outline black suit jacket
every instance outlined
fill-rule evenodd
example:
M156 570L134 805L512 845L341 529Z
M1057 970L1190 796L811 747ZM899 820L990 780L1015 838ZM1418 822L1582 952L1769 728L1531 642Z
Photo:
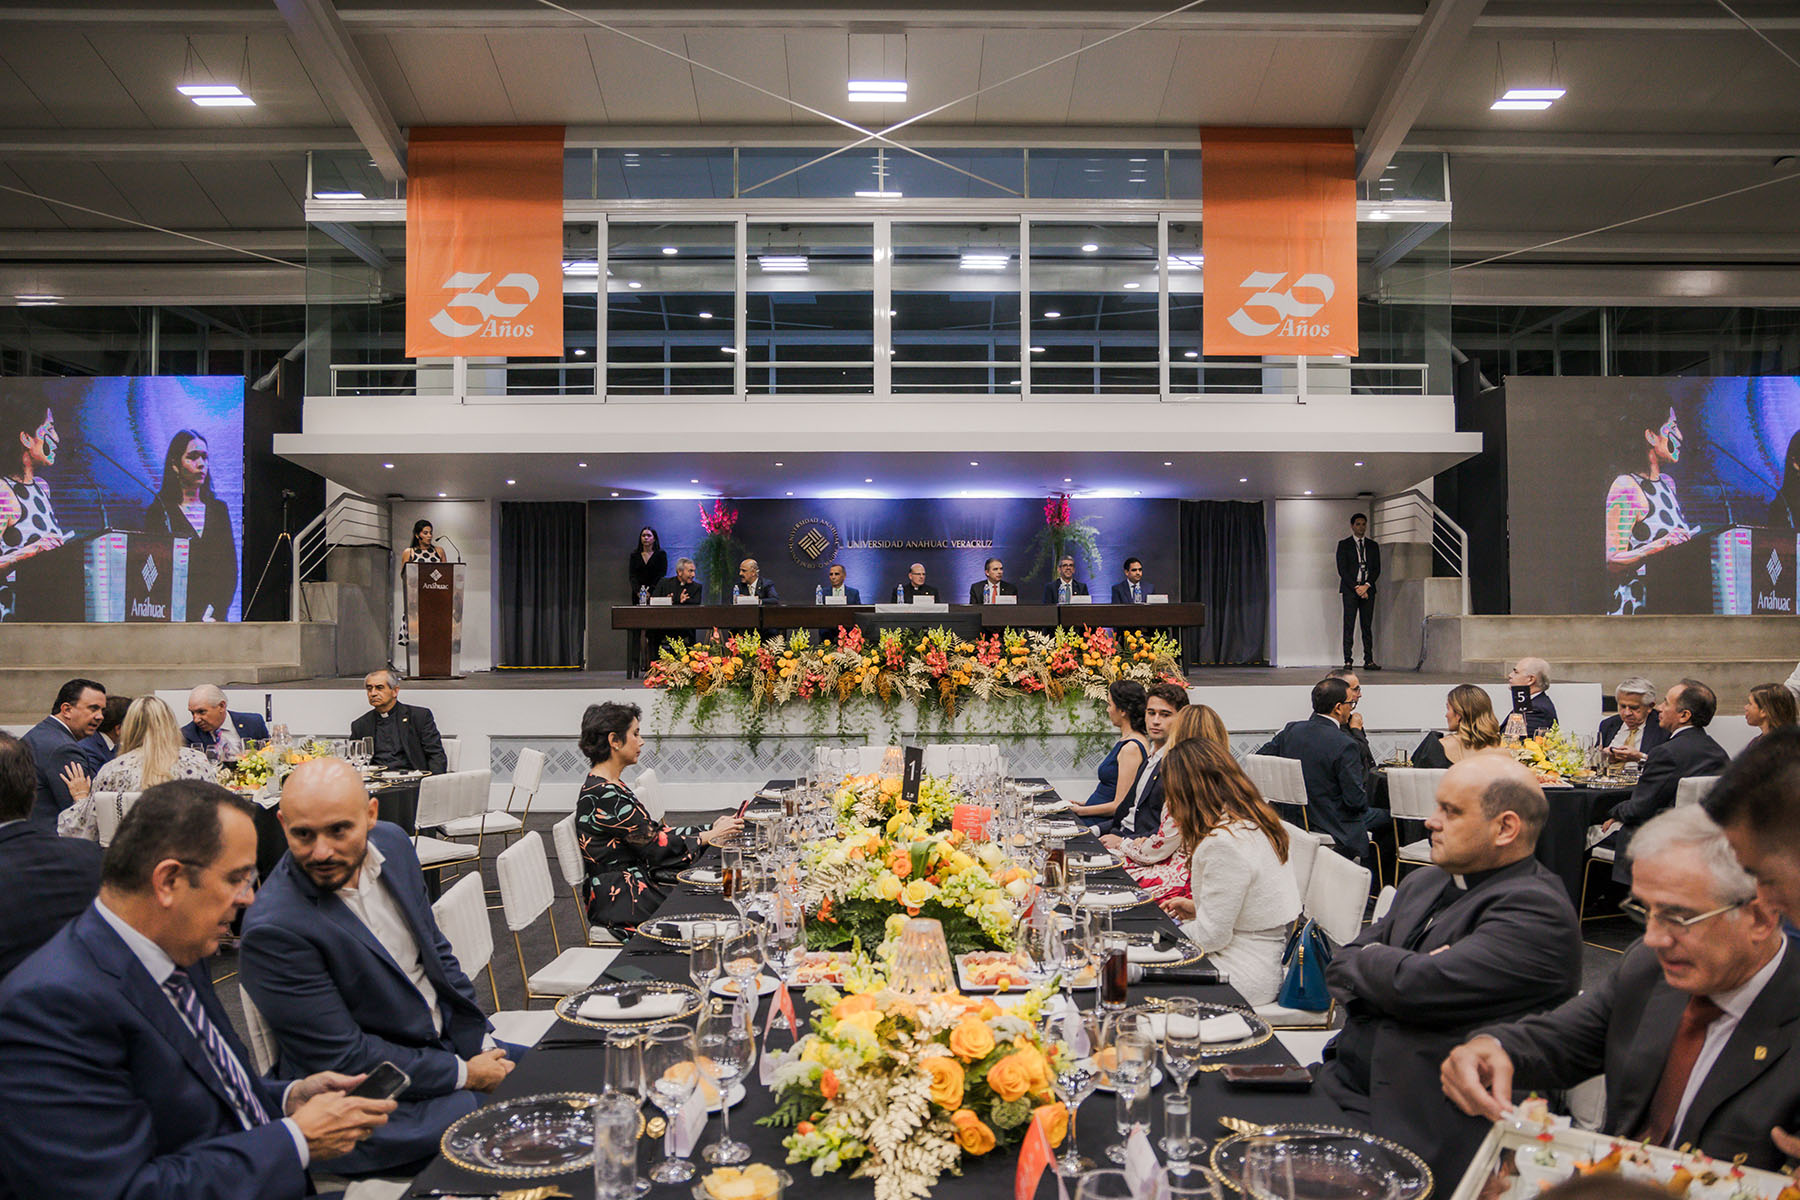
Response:
M1118 604L1129 604L1134 602L1131 596L1131 583L1127 581L1121 581L1111 586L1111 603ZM1147 580L1140 580L1138 584L1140 595L1146 598L1151 592L1151 586Z
M441 774L447 770L447 760L433 715L429 709L397 702L392 712L400 721L399 734L402 748L412 769L426 771L431 774ZM355 738L375 738L378 714L371 708L351 724L351 736Z
M685 585L672 576L661 580L651 590L652 596L671 596L675 605L688 606L700 605L704 603L704 584L698 577ZM685 591L686 599L682 598Z
M1532 694L1522 711L1526 726L1526 736L1536 736L1558 722L1558 715L1554 703L1545 691Z
M1514 1061L1516 1089L1566 1088L1603 1072L1607 1083L1603 1132L1627 1138L1641 1133L1689 995L1668 985L1655 954L1640 942L1626 953L1611 978L1552 1011L1480 1032L1494 1036ZM1727 1162L1741 1155L1750 1167L1774 1170L1784 1161L1768 1136L1772 1125L1792 1129L1800 1114L1800 1060L1794 1057L1800 1034L1800 948L1789 938L1781 964L1739 1022L1693 1099L1683 1122L1670 1139L1672 1145L1692 1144L1705 1154Z
M78 751L85 766L87 776L91 781L101 768L118 754L116 741L110 746L101 734L97 731L77 741Z
M239 738L266 740L271 736L263 717L258 714L228 710L228 716ZM195 723L190 721L181 728L181 735L185 744L190 747L201 749L212 744L212 737L199 731Z
M1657 746L1668 740L1669 735L1656 718L1655 713L1650 713L1640 734L1638 750L1646 754ZM1602 747L1607 746L1618 732L1622 724L1622 717L1616 713L1605 718L1600 724L1597 735L1597 744Z
M42 829L54 833L58 814L73 802L62 776L65 769L72 764L86 765L78 741L56 716L47 716L20 738L31 750L37 774L37 790L29 820Z
M1149 771L1141 775L1134 788L1134 796L1126 802L1130 807L1129 812L1120 811L1099 828L1100 833L1112 833L1125 838L1139 838L1155 833L1161 824L1164 807L1161 768L1163 760L1159 759Z
M1612 809L1610 816L1623 824L1615 850L1614 879L1630 883L1630 870L1625 851L1636 830L1652 818L1674 805L1681 780L1693 776L1719 774L1729 762L1729 755L1701 728L1683 727L1649 753L1643 763L1639 779L1630 796Z
M14 899L0 908L0 980L92 903L98 891L102 852L97 843L83 838L61 838L25 820L0 827L0 879L5 879Z
M1388 914L1335 954L1326 972L1331 993L1345 1005L1345 1027L1329 1048L1319 1078L1328 1095L1375 1132L1421 1152L1441 1179L1459 1179L1491 1124L1462 1114L1442 1095L1438 1078L1442 1059L1477 1027L1553 1007L1574 995L1580 984L1582 945L1577 917L1561 878L1531 857L1486 875L1432 916L1433 905L1457 882L1437 866L1417 869L1403 879ZM1367 1069L1368 1092L1359 1088L1361 1070Z
M746 590L744 585L740 581L738 585L740 595L754 595L765 604L774 605L781 603L774 585L765 577L759 576L756 582Z
M1309 803L1308 820L1313 829L1329 834L1337 845L1354 857L1361 858L1368 846L1366 823L1368 808L1366 781L1360 744L1342 727L1328 716L1316 715L1305 720L1290 723L1256 752L1260 754L1300 760Z
M1059 604L1060 578L1054 578L1044 584L1043 593L1043 603L1047 605ZM1070 585L1072 595L1083 596L1089 595L1089 589L1086 584L1078 580L1071 580Z
M1340 582L1340 594L1352 595L1357 584L1358 565L1355 539L1352 535L1341 540L1336 546L1336 567ZM1380 547L1372 538L1364 538L1368 577L1366 581L1370 586L1370 596L1378 590L1373 586L1379 578L1381 571Z
M989 581L984 578L970 585L969 594L969 605L979 605L985 602L984 598ZM1001 580L998 585L1000 596L1014 596L1018 595L1016 586L1009 581Z
M858 589L852 586L846 585L844 589L846 601L847 605L860 605L863 603ZM825 590L825 594L828 598L831 593L831 589L827 586Z
M915 597L921 595L928 596L935 602L939 597L939 590L933 585L928 584L915 586L907 581L896 586L901 590L904 603L912 603Z

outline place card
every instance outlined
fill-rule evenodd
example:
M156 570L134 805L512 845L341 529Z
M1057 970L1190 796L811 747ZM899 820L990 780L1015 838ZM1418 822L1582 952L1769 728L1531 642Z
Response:
M844 606L848 604L848 598L843 596L827 595L824 599L824 604L828 606Z
M648 598L648 605L653 607L658 606L673 606L673 596L664 596L652 596Z
M733 603L736 605L759 605L761 602L760 597L739 595L734 598Z
M1170 601L1168 594L1158 593L1152 593L1145 597L1145 603L1150 604L1168 604Z
M1074 594L1065 602L1069 604L1079 605L1092 604L1092 594Z
M1018 600L1017 595L1000 595L993 600L992 603L1003 605L1016 605Z

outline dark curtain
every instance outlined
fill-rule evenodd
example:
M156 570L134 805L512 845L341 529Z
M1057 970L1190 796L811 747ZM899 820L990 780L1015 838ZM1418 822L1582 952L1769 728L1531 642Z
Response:
M578 667L583 664L584 644L586 555L586 506L578 502L502 502L500 506L500 667Z
M1206 605L1205 627L1184 632L1184 657L1193 665L1267 665L1267 640L1269 609L1269 565L1264 510L1262 502L1193 501L1180 504L1183 595Z

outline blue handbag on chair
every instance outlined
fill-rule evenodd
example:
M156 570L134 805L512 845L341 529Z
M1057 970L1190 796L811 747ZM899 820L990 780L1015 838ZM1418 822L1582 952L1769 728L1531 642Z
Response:
M1284 976L1277 998L1279 1005L1290 1009L1323 1013L1330 1008L1332 1001L1326 983L1325 970L1331 959L1331 948L1328 940L1315 921L1309 918L1297 926L1290 936L1283 955Z

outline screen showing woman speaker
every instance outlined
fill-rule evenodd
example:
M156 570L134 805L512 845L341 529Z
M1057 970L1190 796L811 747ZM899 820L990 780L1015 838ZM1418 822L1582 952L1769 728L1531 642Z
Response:
M241 547L244 489L244 378L157 375L153 377L0 378L0 620L238 620L241 612Z

